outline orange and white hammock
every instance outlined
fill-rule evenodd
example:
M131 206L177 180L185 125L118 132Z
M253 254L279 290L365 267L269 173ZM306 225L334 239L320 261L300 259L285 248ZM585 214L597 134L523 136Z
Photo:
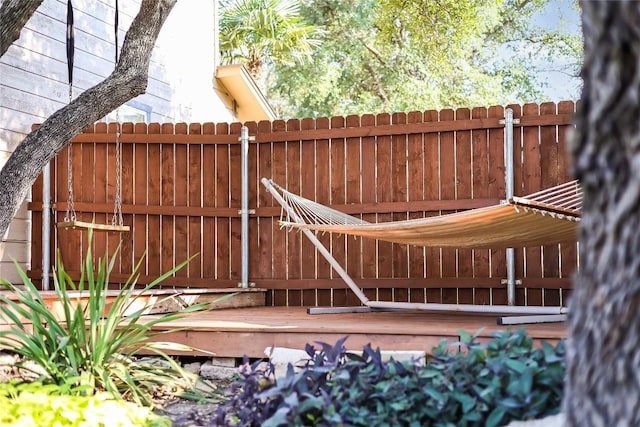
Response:
M425 246L467 248L499 248L536 246L576 241L582 200L582 191L577 181L572 181L522 197L514 197L501 204L437 216L408 220L377 223L370 223L289 192L271 181L270 185L278 190L286 206L280 225L287 227L365 237L398 243Z

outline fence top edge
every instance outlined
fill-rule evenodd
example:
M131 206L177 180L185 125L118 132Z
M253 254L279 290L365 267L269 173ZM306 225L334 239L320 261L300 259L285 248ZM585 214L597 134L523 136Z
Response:
M459 120L433 121L427 121L415 123L403 123L320 129L300 129L265 131L261 128L250 131L256 143L267 142L277 142L301 140L316 140L346 138L366 138L399 135L408 135L498 129L503 129L505 125L500 123L501 118L495 117L485 117ZM127 143L230 144L239 144L239 132L228 134L177 133L140 133L140 126L135 125L135 132L126 132L134 127L123 125L123 131L120 135L120 142ZM573 124L573 112L556 114L521 116L515 127L561 126ZM116 138L115 129L101 127L102 132L96 132L91 129L75 137L72 142L79 143L114 143ZM197 128L194 123L188 126ZM150 123L147 128L152 127Z

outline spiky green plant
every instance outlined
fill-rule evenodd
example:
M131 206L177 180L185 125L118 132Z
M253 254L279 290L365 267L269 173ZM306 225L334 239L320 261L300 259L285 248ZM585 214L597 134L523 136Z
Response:
M62 385L74 381L80 390L89 390L88 394L102 390L142 405L152 405L154 396L193 389L196 376L182 369L178 363L164 352L169 349L193 352L193 348L169 342L149 342L161 333L153 330L154 326L184 317L188 313L205 310L208 304L196 304L180 311L142 319L147 306L140 303L141 298L167 278L190 262L186 260L141 289L136 289L142 258L137 264L132 274L111 302L108 295L109 278L117 258L118 250L110 257L99 258L95 264L91 249L92 236L89 232L89 249L82 265L80 280L74 283L58 255L54 277L54 288L64 312L58 319L46 306L39 291L22 269L17 267L24 286L15 286L0 278L0 283L15 295L15 300L0 294L0 316L11 323L9 330L0 331L0 346L10 350L39 365L46 374L41 381ZM151 353L160 357L164 363L144 363L135 357L138 352ZM88 296L88 302L82 304L79 293ZM179 329L171 329L167 332L174 332Z

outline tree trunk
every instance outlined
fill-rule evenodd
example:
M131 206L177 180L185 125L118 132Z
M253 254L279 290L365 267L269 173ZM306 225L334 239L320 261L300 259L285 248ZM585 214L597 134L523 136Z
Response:
M12 219L33 183L47 163L81 131L124 103L145 91L148 80L148 70L152 51L161 28L177 0L143 0L138 14L132 23L126 35L122 48L119 61L113 73L100 83L82 93L68 105L57 111L43 122L40 127L29 134L18 146L0 172L0 236L4 235Z
M584 81L582 99L576 119L577 131L571 145L576 175L581 181L584 191L580 239L580 270L576 277L571 303L567 357L567 377L564 406L568 424L572 426L640 426L640 26L640 1L582 1L585 59L582 74Z
M38 7L39 7L43 0L3 0L0 6L0 58L13 42L19 38L22 29Z

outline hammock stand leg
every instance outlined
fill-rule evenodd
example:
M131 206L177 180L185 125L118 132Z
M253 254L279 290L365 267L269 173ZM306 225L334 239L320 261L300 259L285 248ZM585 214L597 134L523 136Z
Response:
M406 310L415 311L485 313L502 314L511 316L498 318L498 324L539 323L541 316L557 316L547 321L561 321L559 316L564 316L568 313L568 309L564 307L545 307L523 306L497 305L451 304L391 302L383 301L370 301L360 288L335 259L332 255L310 230L300 229L305 235L330 264L347 285L354 293L364 306L357 307L316 307L307 309L309 314L332 314L379 311L402 311ZM265 187L279 203L293 221L300 223L304 223L277 191L268 179L262 177L261 181ZM518 322L519 315L525 315L522 322ZM533 321L533 315L539 320Z
M498 317L497 322L500 325L514 325L519 324L546 323L563 322L567 320L567 314L547 314L545 315L538 315L512 316Z
M354 293L364 306L368 305L369 300L359 287L350 277L324 246L311 231L303 229L302 231L331 265ZM265 187L279 203L296 222L303 223L303 222L296 214L266 178L262 178L261 181Z

